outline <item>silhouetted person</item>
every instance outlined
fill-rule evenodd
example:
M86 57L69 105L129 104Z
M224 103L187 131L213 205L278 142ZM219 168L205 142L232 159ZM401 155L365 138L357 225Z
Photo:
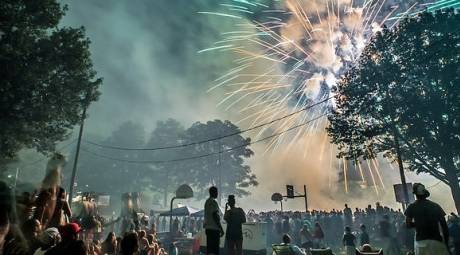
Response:
M121 245L120 246L121 250L121 254L126 255L130 255L137 254L139 251L138 237L136 233L129 233L125 235L121 241Z
M221 225L219 211L220 213L219 207L215 199L218 197L218 192L217 188L213 186L209 189L209 193L210 197L206 200L204 208L204 226L206 235L207 243L207 250L206 254L212 254L219 255L219 250L220 238L225 234Z
M370 244L370 240L369 235L367 232L366 226L362 224L360 226L359 242L360 246L362 246L366 244Z
M451 238L454 248L454 254L456 255L460 255L460 219L455 214L451 213L451 215L449 217L448 223L449 235Z
M226 236L226 241L228 250L227 255L242 255L243 234L242 231L242 224L246 222L246 217L243 209L235 207L235 197L232 195L228 195L228 202L226 205L224 219L227 223Z
M430 193L426 190L424 185L416 182L413 186L413 192L417 198L415 202L409 205L405 212L406 218L406 224L408 228L415 228L416 232L415 251L415 255L434 255L432 254L441 255L448 254L447 245L449 240L447 223L444 217L446 214L438 204L426 199L429 197ZM438 227L441 226L443 235L442 237Z
M351 232L351 230L349 226L346 226L344 230L344 234L342 240L343 245L345 249L345 254L348 255L353 255L355 254L356 238Z
M344 216L345 226L347 226L351 228L353 225L353 214L351 208L350 209L346 203L343 212Z

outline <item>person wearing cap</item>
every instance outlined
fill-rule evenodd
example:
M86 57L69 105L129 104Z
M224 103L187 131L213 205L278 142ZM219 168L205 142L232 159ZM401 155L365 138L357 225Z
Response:
M39 242L40 246L34 253L33 255L43 255L47 252L46 251L53 247L59 243L61 239L61 237L57 228L52 227L47 229L41 233L38 237Z
M60 227L59 226L59 230L62 240L61 242L47 251L44 255L59 255L63 254L74 255L81 255L86 254L86 247L83 241L78 240L78 233L82 230L77 223L70 223Z
M415 240L415 255L434 255L432 254L440 255L449 254L448 247L449 234L447 224L445 218L446 213L444 211L438 204L427 199L430 195L423 184L419 183L415 183L413 186L413 193L416 197L416 201L409 205L405 211L406 221L406 226L409 228L415 228L416 235ZM440 233L439 226L441 226L442 234Z

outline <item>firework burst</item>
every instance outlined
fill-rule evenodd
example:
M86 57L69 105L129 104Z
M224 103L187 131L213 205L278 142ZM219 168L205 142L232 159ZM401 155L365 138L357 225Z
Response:
M224 91L224 96L218 105L227 109L236 108L243 117L239 120L251 127L288 115L294 112L299 112L272 124L264 126L255 134L256 138L265 132L279 132L304 123L315 117L325 115L334 107L333 90L336 83L345 72L356 63L364 47L373 34L381 30L383 26L393 27L403 17L412 11L418 10L417 6L423 2L399 1L389 0L297 0L271 1L267 2L240 0L222 3L225 12L201 12L207 15L215 15L225 18L233 19L235 30L222 33L223 39L201 53L212 51L231 52L238 56L235 62L235 67L217 79L209 91L219 90ZM295 144L303 146L306 156L310 147L308 136L323 134L327 121L324 117L298 128L295 132L276 137L268 143L265 151L274 150L282 144L285 151ZM376 161L368 162L368 174L377 193L379 183L385 189ZM327 135L319 146L322 160L326 145L331 153L337 149L328 144ZM343 166L344 189L348 192L347 174L349 170L348 162L337 162ZM365 179L362 164L358 161L352 164L365 186Z

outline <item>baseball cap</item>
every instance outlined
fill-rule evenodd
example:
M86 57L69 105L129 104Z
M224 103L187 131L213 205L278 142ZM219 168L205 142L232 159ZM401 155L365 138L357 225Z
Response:
M61 235L63 238L68 237L72 236L70 235L75 235L79 233L79 232L83 230L80 227L77 223L70 223L63 226L61 226L59 230L60 230Z

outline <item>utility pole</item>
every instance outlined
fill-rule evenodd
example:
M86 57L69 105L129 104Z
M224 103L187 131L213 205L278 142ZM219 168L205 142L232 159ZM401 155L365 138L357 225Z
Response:
M219 162L218 169L219 173L218 180L218 190L219 190L218 194L219 206L221 205L222 197L222 142L223 141L219 140Z
M397 160L399 169L400 177L403 188L404 197L403 210L405 210L410 201L409 198L409 193L407 189L407 185L404 170L403 165L400 148L399 140L398 140L396 132L395 131L394 137L395 147L397 156Z
M79 132L77 144L75 157L73 167L70 185L69 190L69 204L70 208L72 204L72 199L74 191L74 188L76 176L77 166L78 162L82 136L84 125L84 121L86 117L86 113L87 107L86 105L83 110L81 122Z
M308 211L308 205L307 194L306 185L304 185L304 192L305 206L306 214Z

